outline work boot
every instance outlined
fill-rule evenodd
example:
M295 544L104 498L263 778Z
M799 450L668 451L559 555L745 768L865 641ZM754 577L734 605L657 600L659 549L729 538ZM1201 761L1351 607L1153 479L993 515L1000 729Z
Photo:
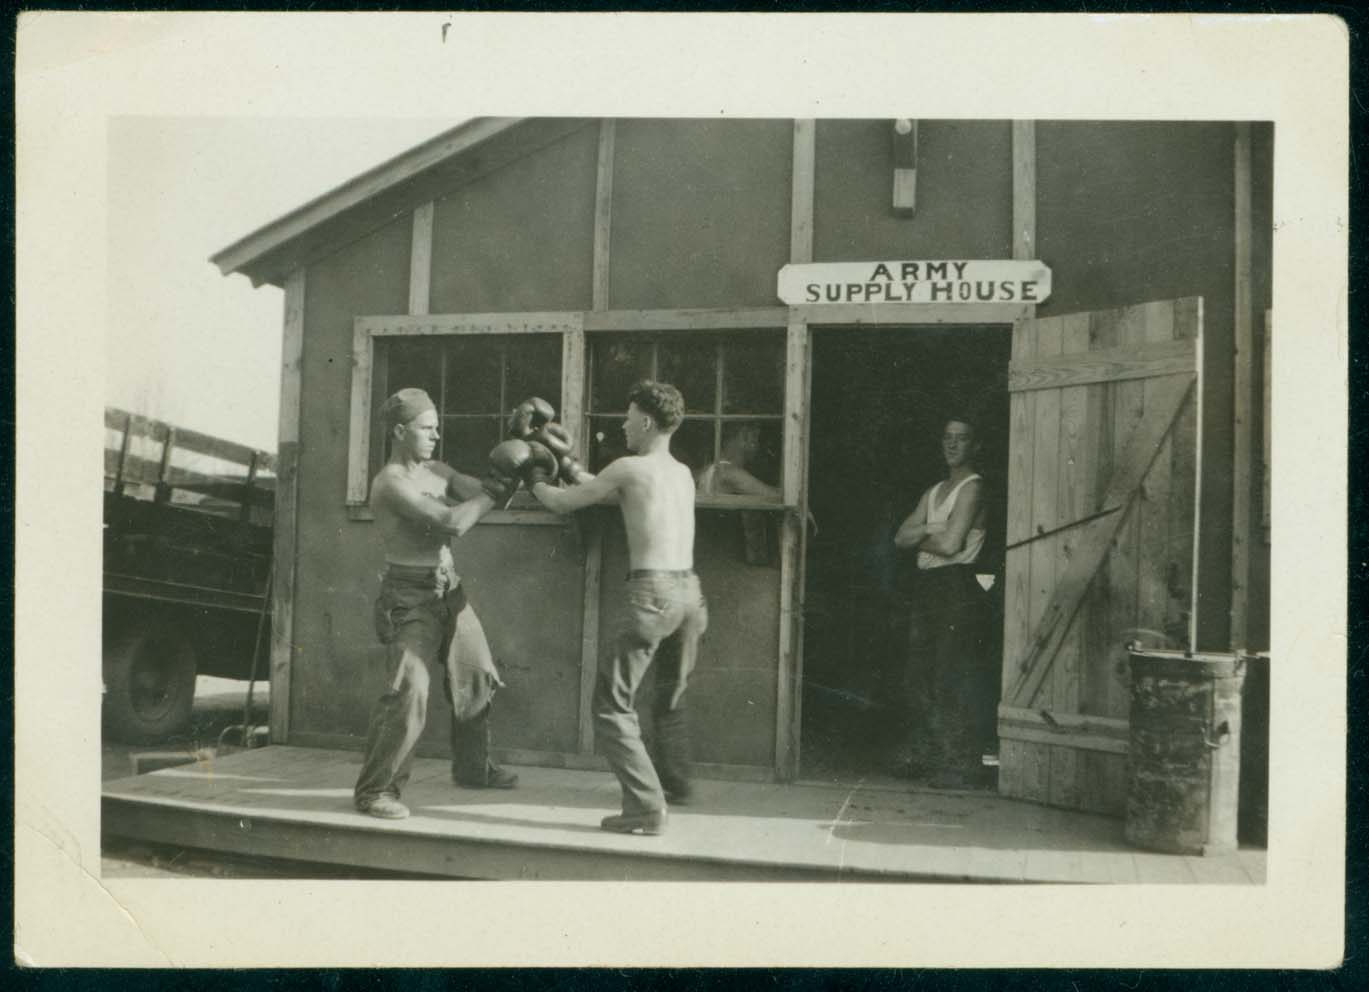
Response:
M388 819L402 819L409 816L409 809L395 797L387 795L381 795L373 799L357 805L357 809L361 812L374 817Z
M654 836L663 833L666 827L667 811L662 809L636 814L619 814L607 816L601 820L601 829L611 832L630 834L640 832L645 835Z
M453 720L451 726L451 742L453 758L452 777L455 784L467 788L484 788L513 789L518 781L518 776L495 765L488 756L490 748L489 709L488 705L476 719L464 721Z
M465 788L479 788L512 789L516 787L518 782L518 774L499 767L487 761L483 775L464 775L453 774L453 780L456 785Z

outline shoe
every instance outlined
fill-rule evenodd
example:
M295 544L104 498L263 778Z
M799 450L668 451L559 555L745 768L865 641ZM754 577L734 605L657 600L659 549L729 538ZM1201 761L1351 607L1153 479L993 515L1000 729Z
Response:
M361 812L378 818L391 819L400 819L407 818L410 814L409 809L396 798L388 795L382 795L363 804L358 804L357 809Z
M688 782L679 782L669 786L663 785L663 793L668 803L672 805L688 805L694 797L694 790L692 784Z
M630 834L640 831L644 835L654 836L663 833L666 825L667 811L663 809L637 814L619 814L607 816L601 820L601 829L612 832Z
M479 788L512 789L516 787L519 779L517 774L492 764L487 766L484 776L479 779L465 777L453 776L454 784L464 788Z

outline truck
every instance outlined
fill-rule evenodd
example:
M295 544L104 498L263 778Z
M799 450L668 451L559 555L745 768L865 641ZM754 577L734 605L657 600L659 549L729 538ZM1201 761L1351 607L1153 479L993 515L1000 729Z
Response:
M107 736L130 743L152 743L182 734L190 724L198 674L238 679L268 679L272 536L276 466L274 454L112 407L105 410L102 616L103 722Z

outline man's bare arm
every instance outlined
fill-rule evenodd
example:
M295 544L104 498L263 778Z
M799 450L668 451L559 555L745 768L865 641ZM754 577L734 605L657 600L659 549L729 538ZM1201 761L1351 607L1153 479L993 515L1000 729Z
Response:
M720 479L726 492L774 499L778 499L782 496L780 488L764 483L747 470L731 465L720 465L718 470Z
M963 549L966 537L980 508L981 485L980 480L972 480L965 485L957 497L955 506L942 531L928 534L919 545L920 549L942 557L951 557Z
M478 497L484 490L480 479L466 474L440 460L426 462L426 467L434 474L446 480L448 496L456 501L470 500Z
M896 533L894 539L895 547L904 550L915 548L927 535L926 523L927 517L928 492L924 492L915 509L903 522Z
M611 464L597 476L585 472L578 476L582 481L568 488L561 489L544 482L537 483L533 488L533 494L548 509L561 514L569 513L594 504L617 502L622 486L629 475L621 459Z
M420 491L406 480L392 476L383 476L378 480L376 497L384 506L399 517L455 537L461 537L495 506L492 497L484 493L453 506Z

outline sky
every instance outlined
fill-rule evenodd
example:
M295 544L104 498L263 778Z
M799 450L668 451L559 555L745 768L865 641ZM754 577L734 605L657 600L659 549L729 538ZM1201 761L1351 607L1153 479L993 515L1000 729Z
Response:
M108 122L108 258L105 404L268 450L276 447L283 295L274 285L254 288L244 275L222 276L209 257L236 240L367 169L460 122L456 119L368 119L118 116Z

